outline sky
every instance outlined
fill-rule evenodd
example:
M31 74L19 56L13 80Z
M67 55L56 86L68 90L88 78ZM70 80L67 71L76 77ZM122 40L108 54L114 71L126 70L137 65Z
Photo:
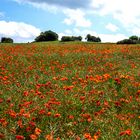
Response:
M0 0L0 37L9 37L14 39L14 42L30 42L34 40L36 36L37 36L42 32L49 30L56 32L59 36L59 40L64 35L72 36L70 35L78 36L82 36L84 41L87 34L90 34L101 38L102 42L116 42L123 39L127 38L132 35L140 36L140 7L139 9L140 1L138 0L80 0Z

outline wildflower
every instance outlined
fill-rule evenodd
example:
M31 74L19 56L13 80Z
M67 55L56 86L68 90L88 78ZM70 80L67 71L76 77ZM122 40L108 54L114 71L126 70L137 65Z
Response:
M33 134L30 135L31 140L37 140L37 136Z
M81 140L79 136L77 136L75 140Z
M88 118L87 121L90 123L92 120L92 118Z
M77 125L77 122L75 121L72 123L75 125Z
M54 77L51 79L55 80L58 80L58 77Z
M71 90L75 87L72 85L70 86L64 86L63 89L65 89L67 91Z
M100 106L101 104L99 100L97 100L96 103L97 106Z
M114 79L117 84L121 84L121 80L118 78L116 78Z
M36 128L35 130L35 134L38 135L40 135L41 131L39 128Z
M20 116L22 116L24 114L25 110L23 108L19 110L21 111L17 114Z
M10 109L9 114L12 118L16 118L16 116L17 116L15 111L11 110Z
M92 138L90 134L91 133L85 133L84 136L85 139L91 139Z
M100 138L101 131L99 130L94 134L93 138L95 138L92 140L98 140L99 136Z
M45 139L46 137L46 140L54 140L52 135L46 135Z
M45 114L46 111L43 109L39 111L40 116L41 115Z
M26 118L30 118L30 113L25 113L22 115Z
M74 116L73 115L69 115L68 118L70 119L74 119Z
M35 127L36 126L35 122L31 121L29 122L30 126Z
M1 99L0 97L0 103L4 102L3 101L2 97Z
M2 126L6 127L8 123L5 118L1 118L0 120L0 124L2 124Z
M98 136L94 135L93 138L93 140L98 140Z
M24 91L23 94L23 96L28 96L29 94L29 92L28 91Z
M6 100L8 104L9 103L11 102L11 97L10 97Z
M61 116L59 113L58 113L53 116L57 118Z
M132 133L133 132L129 129L126 130L122 132L120 132L120 136L126 135L130 136Z
M104 101L104 105L105 107L109 107L109 102L108 101Z
M16 135L16 140L24 140L24 136L20 135Z
M61 140L58 136L56 139L57 140Z
M17 120L17 123L20 128L23 128L22 121L23 120L19 120L18 122Z
M103 76L105 80L107 80L112 77L108 74L104 74Z
M85 100L85 96L80 96L80 100L83 101Z
M49 112L48 111L47 116L51 116L51 112Z
M0 139L3 139L5 137L4 134L0 133Z
M121 103L119 101L115 101L117 102L114 102L115 106L121 107Z
M63 77L59 80L63 81L67 81L69 79L67 77Z
M137 93L137 95L140 95L140 90L138 90Z
M30 132L31 131L31 127L28 126L26 129L26 132Z

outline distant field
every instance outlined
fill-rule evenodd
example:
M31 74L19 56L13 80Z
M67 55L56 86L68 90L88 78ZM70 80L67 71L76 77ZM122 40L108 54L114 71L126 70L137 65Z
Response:
M78 42L74 43L61 43L55 42L53 43L39 43L17 44L0 44L0 139L5 140L85 140L140 140L140 45L126 45L82 43Z

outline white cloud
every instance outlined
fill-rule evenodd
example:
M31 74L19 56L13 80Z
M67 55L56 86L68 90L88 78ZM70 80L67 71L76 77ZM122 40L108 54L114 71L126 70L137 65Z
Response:
M3 36L7 37L5 36L13 38L16 41L14 42L18 42L22 41L22 43L25 39L27 42L27 40L31 41L32 40L38 35L39 35L41 31L39 31L41 30L29 24L28 24L21 22L8 21L10 22L2 21L0 21L0 34L1 38Z
M89 11L99 16L106 16L108 15L119 21L123 26L124 28L130 32L135 28L135 27L140 28L140 7L139 9L140 1L138 0L114 0L89 0L85 2L84 0L40 0L12 0L21 3L27 3L31 4L36 7L46 10L46 9L52 12L61 11L66 10L67 15L68 14L67 18L65 18L64 23L66 23L68 25L74 24L78 27L90 27L92 22L85 18L86 15ZM69 14L67 13L74 13L73 17ZM66 9L74 9L70 11ZM132 30L130 31L129 29L131 28ZM79 11L76 9L80 9ZM80 12L80 17L79 15ZM84 16L83 14L84 12ZM79 22L78 20L79 18Z
M102 42L115 42L128 38L128 37L123 34L99 34L99 36L102 40Z
M140 28L136 27L135 26L132 30L133 35L140 35Z
M66 32L64 33L68 34L72 34L72 31L68 29L64 31Z
M79 1L71 0L52 0L54 1L50 0L33 0L35 1L31 0L12 0L18 2L20 4L26 4L26 3L31 5L37 8L54 13L63 12L66 17L63 21L66 25L71 25L73 24L78 27L90 27L92 23L91 22L89 19L85 18L86 14L84 10L83 9L87 7L88 7L88 4L89 6L91 0L88 0L86 4L85 4L84 0L77 0Z
M110 15L115 19L122 23L122 24L125 28L126 30L131 27L136 27L134 26L140 27L140 7L139 9L140 1L138 0L126 0L128 1L122 0L114 0L116 1L110 0L92 0L92 4L93 10L95 7L95 11L94 12L99 15L102 16Z
M88 29L82 30L81 30L78 28L73 28L75 29L71 30L70 29L71 33L65 33L67 32L61 33L59 33L59 38L60 40L62 36L70 36L74 35L75 36L80 36L78 35L82 36L83 39L81 40L86 41L85 39L88 33L89 34L93 36L100 37L103 43L104 42L116 42L121 40L124 39L129 38L123 34L99 34L96 32L92 30L86 30Z
M119 28L115 25L111 23L109 23L106 25L106 29L107 29L113 32L116 32Z
M90 20L85 18L85 12L81 11L83 10L76 9L78 10L67 9L63 11L64 13L67 17L68 18L65 18L63 22L68 25L76 24L75 25L75 26L80 27L90 27L92 24Z
M68 36L68 34L66 33L58 33L59 38L57 39L61 40L62 36Z

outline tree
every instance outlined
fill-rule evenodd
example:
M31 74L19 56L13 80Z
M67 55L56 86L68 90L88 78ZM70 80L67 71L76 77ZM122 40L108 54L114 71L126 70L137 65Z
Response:
M118 41L117 44L135 44L138 43L134 40L130 39L123 39L125 40Z
M101 40L98 36L96 39L96 42L101 42Z
M50 41L57 41L58 39L58 34L50 30L49 31L41 32L40 35L35 38L36 43L37 42Z
M134 35L134 36L129 37L129 39L136 41L140 40L139 39L139 37Z
M82 41L82 37L80 36L72 36L72 40L75 41Z
M62 42L73 41L72 38L73 37L67 36L62 36L61 40Z
M92 36L89 34L88 33L85 39L89 42L101 42L101 39L98 37Z
M138 36L134 35L132 36L130 36L129 39L124 39L120 41L117 42L117 44L139 44L140 42L140 38Z
M13 43L14 42L13 39L5 37L2 37L1 39L1 43Z
M62 36L61 40L62 42L73 41L81 41L82 39L82 37L80 36Z

